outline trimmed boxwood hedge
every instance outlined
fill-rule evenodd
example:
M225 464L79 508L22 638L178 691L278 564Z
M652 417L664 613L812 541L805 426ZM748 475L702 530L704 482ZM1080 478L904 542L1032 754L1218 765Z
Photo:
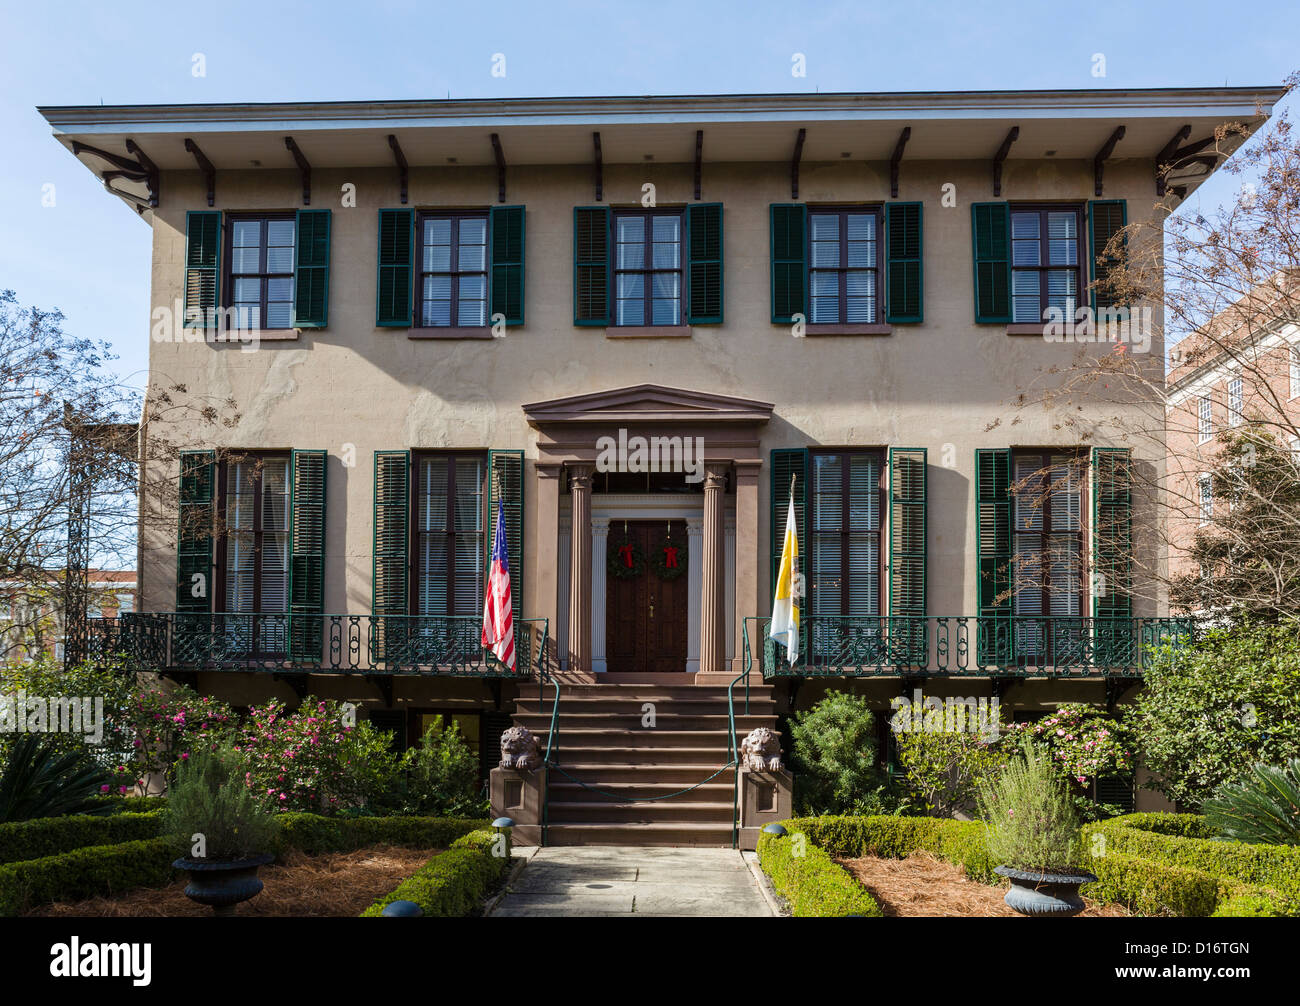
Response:
M114 828L149 828L145 823L113 825L124 819L151 819L154 836L161 827L161 815L155 814L56 818L3 826L28 829L12 838L17 843L24 835L32 842L47 841L47 848L100 834L110 836L106 842L0 865L0 917L20 914L32 905L119 893L139 887L165 885L173 879L172 861L180 855L174 840L166 835L124 842ZM378 844L435 849L455 847L458 840L487 824L483 821L449 818L329 818L303 813L279 814L282 827L276 855L296 849L309 855L347 851Z
M794 835L780 836L764 833L759 836L757 851L760 865L771 878L776 889L787 901L794 917L843 917L848 916L881 917L881 908L862 885L811 839L805 843L801 855L796 855L797 847ZM799 822L787 822L786 826L794 833Z
M497 835L487 830L476 830L455 840L447 850L437 855L387 895L362 912L362 917L380 917L385 906L394 901L405 900L419 904L425 917L459 917L474 914L481 908L489 892L500 879L511 862L508 833L501 833L507 838L506 854L502 857L492 853L497 844Z
M85 847L115 844L158 837L161 830L161 811L146 813L122 813L105 816L73 815L55 818L43 818L26 821L0 823L0 864L43 858Z
M803 832L811 842L837 856L854 857L873 855L890 858L904 858L914 851L927 851L939 858L964 868L969 877L987 883L1001 883L992 870L998 865L989 858L981 822L922 817L866 816L825 816L813 818L796 818L783 823L790 833Z

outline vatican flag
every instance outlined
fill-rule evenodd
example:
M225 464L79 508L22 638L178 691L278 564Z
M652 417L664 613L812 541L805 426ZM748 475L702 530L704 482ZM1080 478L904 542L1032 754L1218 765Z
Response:
M799 598L802 593L801 577L797 571L798 561L798 542L795 515L794 490L792 485L780 564L774 591L774 600L769 637L785 645L789 664L794 665L799 651Z

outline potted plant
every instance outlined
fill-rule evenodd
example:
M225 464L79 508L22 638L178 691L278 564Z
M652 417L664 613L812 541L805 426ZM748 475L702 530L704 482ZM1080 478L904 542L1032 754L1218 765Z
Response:
M189 881L184 893L193 900L212 907L216 916L234 915L234 906L257 895L265 886L257 874L259 867L272 861L278 822L256 799L237 770L238 762L234 752L228 750L198 751L181 761L168 794L166 814L167 831L188 854L174 861L174 867L188 872Z
M981 784L978 791L979 811L985 823L991 860L1001 863L994 872L1009 879L1012 885L1003 899L1008 906L1026 916L1065 917L1075 916L1085 908L1078 889L1083 883L1097 882L1097 877L1081 869L1082 847L1079 834L1079 819L1064 780L1049 754L1025 738L1021 756L1010 761L998 776Z

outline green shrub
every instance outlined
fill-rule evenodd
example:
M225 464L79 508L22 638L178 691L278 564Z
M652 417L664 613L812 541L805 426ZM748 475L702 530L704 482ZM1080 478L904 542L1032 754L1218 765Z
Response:
M108 807L111 814L126 813L148 813L164 809L166 805L166 798L162 796L126 796L101 794L95 798L95 802Z
M123 813L101 816L75 815L0 824L0 864L46 857L89 846L110 845L128 841L150 839L160 836L162 823L161 811L147 813Z
M0 780L0 822L11 822L73 814L105 814L110 810L95 798L111 784L113 777L83 750L68 750L60 748L57 734L24 734L11 746Z
M281 829L278 850L296 849L308 855L349 851L373 845L391 845L414 848L446 848L470 832L487 827L487 822L481 819L418 817L374 817L342 818L303 813L287 813L277 816Z
M1063 778L1051 755L1027 740L1022 747L1022 756L1008 763L997 778L985 782L978 788L978 803L981 816L988 826L988 847L990 856L1004 865L1024 871L1068 873L1077 867L1080 857L1078 816Z
M230 860L271 851L275 845L279 823L254 796L239 772L237 758L227 749L211 752L197 748L188 760L177 766L164 816L164 831L173 839L179 855L215 860ZM195 835L203 836L198 850L192 847Z
M1223 784L1211 799L1206 801L1203 808L1207 822L1226 838L1252 844L1300 845L1300 757L1283 766L1253 765L1246 778L1238 782Z
M810 709L795 714L790 722L796 806L803 812L858 812L870 803L880 807L884 780L875 765L875 744L873 715L865 698L832 690Z
M425 917L458 917L476 914L511 862L508 835L479 830L461 836L444 852L437 855L391 892L363 912L362 917L377 917L382 915L383 908L393 901L406 900L419 904ZM503 838L506 842L505 855L495 855Z
M854 877L831 859L827 852L812 841L803 841L793 832L785 837L764 833L760 834L757 851L761 867L772 879L775 889L788 901L794 917L833 917L856 916L879 917L882 913L878 904Z
M974 810L979 786L1000 771L1010 758L1003 742L980 733L957 730L927 730L921 729L895 733L899 759L904 771L907 786L929 814L947 818L958 812L968 813Z
M1200 808L1219 786L1239 776L1243 763L1280 764L1300 756L1300 645L1293 627L1245 625L1231 630L1212 630L1195 644L1157 650L1144 674L1144 685L1127 720L1140 744L1144 763L1157 778L1154 784L1168 799L1188 808Z
M407 751L401 760L405 776L405 791L402 802L403 812L411 814L445 816L484 815L489 810L480 785L478 758L465 741L456 722L445 725L440 714L424 733L419 744Z
M826 816L814 818L797 818L783 823L790 832L802 831L814 843L836 856L853 857L872 855L890 858L903 858L917 851L924 851L964 869L969 877L982 882L1000 883L992 870L998 863L991 860L987 848L984 825L979 822L963 822L950 819L880 816Z
M42 858L0 865L0 916L16 916L34 905L60 901L73 901L100 895L111 895L142 887L163 886L172 880L175 851L170 838L161 837L104 846L92 846Z

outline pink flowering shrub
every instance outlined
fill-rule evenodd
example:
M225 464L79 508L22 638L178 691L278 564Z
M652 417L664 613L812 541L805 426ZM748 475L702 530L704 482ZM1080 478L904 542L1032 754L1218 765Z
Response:
M1071 783L1084 816L1093 817L1099 809L1104 815L1113 808L1093 808L1087 796L1098 778L1131 772L1134 767L1134 756L1122 725L1096 704L1076 703L1062 703L1058 709L1034 722L1014 724L1010 729L1014 732L1032 739L1045 749Z
M170 780L176 763L187 761L195 749L214 750L230 737L238 718L227 704L210 696L201 696L187 686L163 687L142 685L129 697L126 711L133 737L129 767L134 776L130 782L142 784L149 773L161 774Z

